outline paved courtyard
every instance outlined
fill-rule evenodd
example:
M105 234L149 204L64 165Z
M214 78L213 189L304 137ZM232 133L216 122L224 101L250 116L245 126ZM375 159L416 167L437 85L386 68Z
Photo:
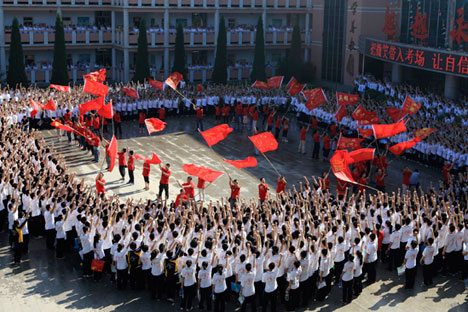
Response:
M117 291L115 286L106 279L98 283L82 278L78 255L68 254L65 260L56 260L54 255L45 249L45 240L31 240L30 252L20 267L11 267L12 257L5 232L0 237L0 311L130 311L179 311L177 304L174 308L165 302L152 301L147 291ZM309 311L425 311L468 311L468 292L464 288L464 283L454 277L438 277L434 280L436 285L428 289L422 289L422 271L418 272L415 290L409 292L401 288L405 279L385 270L378 268L377 283L365 288L362 294L349 305L341 305L341 289L333 287L331 295L324 303L311 303ZM239 159L254 155L253 147L245 133L231 133L226 140L213 147L217 155L213 154L195 129L194 117L169 119L167 128L158 134L138 136L137 122L126 122L123 126L125 133L119 140L119 149L125 146L148 157L155 151L163 162L170 162L174 178L183 181L187 175L181 168L184 163L195 163L221 171L220 158ZM329 171L329 163L311 160L311 142L308 142L308 155L297 154L298 129L293 125L288 143L281 143L277 151L269 152L268 156L289 184L296 183L305 175L309 177ZM43 134L49 144L54 144L64 156L70 170L90 183L94 183L94 179L101 166L92 162L92 157L64 140L58 142L54 131L44 131ZM159 167L152 165L150 191L143 191L142 162L137 160L134 186L121 182L117 168L111 173L106 173L107 189L122 196L154 199L160 176ZM276 174L263 157L258 155L259 166L242 171L225 165L232 177L238 179L242 187L240 196L248 198L257 196L258 178L264 176L272 188L276 188ZM440 169L429 168L397 158L391 165L388 180L388 190L395 190L401 185L401 170L407 164L412 168L420 168L424 188L431 180L435 182L440 178ZM216 200L221 196L228 196L228 177L224 175L206 189L207 198ZM178 188L175 179L171 179L171 199L174 199ZM230 305L228 311L239 310L237 305ZM205 129L214 125L207 119ZM336 187L332 177L332 190Z

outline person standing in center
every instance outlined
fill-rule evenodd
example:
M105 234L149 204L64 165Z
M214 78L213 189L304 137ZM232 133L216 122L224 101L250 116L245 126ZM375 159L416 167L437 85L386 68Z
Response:
M196 111L197 128L199 131L203 131L203 119L204 111L202 107L198 107L194 110Z
M135 165L134 167L135 160L134 153L131 149L131 151L129 151L129 156L127 166L128 164L127 170L128 168L129 179L128 183L130 184L134 184L134 175Z
M144 190L149 190L149 177L151 166L150 168L150 163L147 161L145 161L143 165L143 177L145 182L145 186Z
M260 181L261 182L258 187L259 191L260 206L262 206L266 199L267 200L268 198L268 194L269 186L266 184L265 179L266 178L261 178Z
M127 167L126 158L127 149L123 147L122 151L117 153L118 154L119 170L121 176L121 180L125 180L125 168Z
M164 167L159 164L161 171L161 176L159 188L159 193L158 195L160 199L164 190L165 191L166 199L170 198L169 197L169 180L171 173L170 169L169 171L170 165L168 162Z
M322 137L318 134L316 130L314 130L313 137L314 145L312 157L314 159L319 159L320 143L320 139Z

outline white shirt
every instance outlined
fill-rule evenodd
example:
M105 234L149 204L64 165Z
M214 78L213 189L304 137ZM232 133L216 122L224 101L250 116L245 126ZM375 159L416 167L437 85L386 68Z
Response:
M276 290L278 286L277 283L278 269L276 268L272 271L270 271L264 272L262 279L262 282L265 283L265 289L263 290L267 293L270 293Z
M184 278L184 287L188 287L194 285L196 281L196 280L195 276L196 272L195 268L192 266L190 267L185 267L180 273L182 278Z
M407 250L405 255L406 263L406 268L409 269L416 267L416 261L418 253L418 248L414 249L411 249Z
M151 269L151 259L150 261L151 254L148 250L147 252L143 252L140 258L142 265L142 270L147 270Z
M123 248L120 252L118 251L116 251L113 258L116 263L116 269L119 270L123 270L128 268L128 265L126 257L127 252L127 248Z
M296 289L300 286L299 277L301 273L301 267L297 268L299 269L295 269L287 273L287 281L290 282L292 281L291 288L292 289Z
M375 240L374 242L369 242L366 249L366 253L368 254L368 263L371 263L376 261L377 259L377 248Z
M198 273L198 279L200 282L200 287L203 288L207 288L211 286L212 284L212 280L211 275L212 267L208 265L207 269L201 269Z
M255 294L255 288L254 286L256 271L253 267L250 272L246 273L244 273L241 277L242 295L245 297L251 296Z
M66 238L65 236L64 225L64 221L59 221L55 223L56 234L56 238L58 239L62 239Z
M164 273L164 269L163 265L165 257L166 256L162 253L158 253L158 255L152 260L151 261L151 274L154 276L159 276Z
M423 257L424 255L424 259L423 261L425 265L429 265L433 263L435 252L435 248L432 246L427 246L424 250L422 254Z
M45 229L48 230L55 229L54 222L54 216L49 212L51 211L45 211L44 215L45 223Z
M214 292L220 294L218 293L222 293L227 289L226 282L226 270L224 270L222 274L219 274L217 271L214 275L212 279L212 285L214 285Z
M349 261L344 264L342 280L346 282L351 280L353 279L354 263L350 261Z

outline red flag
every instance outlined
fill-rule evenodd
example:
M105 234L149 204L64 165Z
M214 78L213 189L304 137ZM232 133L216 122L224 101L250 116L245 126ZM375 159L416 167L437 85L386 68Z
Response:
M257 166L257 159L253 157L247 157L246 159L242 160L234 160L222 159L226 162L230 164L238 169L249 167L253 167Z
M57 90L62 92L69 93L71 91L71 87L69 86L65 86L53 84L50 84L49 88L53 88Z
M197 84L197 92L203 92L204 89L202 85L201 84Z
M45 110L55 111L56 110L56 106L53 100L54 99L50 99L47 104L42 107Z
M176 90L181 80L183 79L183 75L177 72L173 72L165 81L165 83L173 89Z
M104 68L98 71L92 72L85 75L83 76L85 80L86 79L97 82L104 82L106 78L106 69Z
M305 84L301 84L296 82L288 89L288 93L290 96L294 96L300 93L301 93L305 86Z
M280 88L284 78L284 76L275 76L273 77L272 77L267 80L267 85L268 83L269 88Z
M113 111L112 100L110 102L105 105L104 105L97 111L97 115L98 114L103 117L108 119L112 119L114 115Z
M117 141L115 135L112 138L110 143L108 147L108 151L110 158L110 166L108 171L111 173L115 165L116 155L117 155L118 147Z
M210 183L214 182L217 178L224 174L223 172L216 171L200 165L192 164L184 164L182 168L187 174L195 176L206 181Z
M347 116L348 114L347 110L345 106L341 106L335 115L335 119L339 122L341 122L343 118Z
M233 131L232 127L231 129L227 124L221 124L205 131L200 132L203 137L209 146L212 146L223 140L227 137L227 135Z
M362 148L348 153L348 163L351 164L356 162L365 161L371 160L374 159L374 155L375 149L371 148Z
M286 89L290 89L292 85L297 83L297 81L295 77L291 77L290 80L286 86Z
M359 105L356 109L352 114L352 117L356 120L366 120L371 118L377 116L377 113L375 112L369 111L365 109L362 105Z
M379 117L377 116L371 116L365 119L358 120L358 125L366 125L379 124L381 122Z
M349 94L344 93L340 92L336 92L336 96L338 105L340 106L351 105L356 105L359 100L359 95Z
M104 97L100 97L79 105L80 116L81 115L83 115L87 112L93 110L99 110L104 104Z
M150 134L161 131L165 128L167 124L159 119L157 118L152 118L148 119L145 119L145 123L148 131Z
M433 128L424 128L422 129L421 129L414 131L414 136L423 139L425 138L435 131L437 130Z
M348 138L341 136L340 137L337 145L337 149L360 149L361 147L361 142L365 140L364 139L356 138Z
M406 150L411 148L421 141L421 138L417 137L413 139L408 141L399 143L390 147L389 150L390 151L397 156L401 154Z
M73 128L69 127L71 126L61 124L59 121L54 121L51 123L51 127L52 126L58 129L64 130L68 132L72 132L73 130Z
M259 151L262 153L275 150L278 148L278 143L275 138L271 132L265 132L252 136L249 137L249 138Z
M336 150L336 151L330 160L330 162L331 168L333 172L337 179L351 183L355 184L356 182L353 178L350 171L349 166L347 159L348 152L345 150Z
M365 138L371 137L373 134L373 130L371 129L362 129L358 127L357 128L361 136Z
M153 151L152 159L149 159L144 156L140 154L135 154L135 158L138 159L139 159L151 164L160 164L161 162L161 161L157 155Z
M162 91L164 90L164 83L160 81L154 80L150 78L149 79L149 83L153 88L158 89Z
M399 109L395 107L391 107L393 108L386 109L387 114L391 117L394 122L398 122L402 120L408 113L402 109Z
M138 91L134 89L130 88L121 88L121 92L122 91L128 96L135 99L139 99Z
M100 97L104 97L107 95L109 87L105 85L104 85L100 82L95 81L87 79L85 79L84 88L83 87L83 92L89 93Z
M30 114L30 116L31 118L35 116L39 111L40 108L42 108L42 105L35 101L31 99L30 100L31 104L33 109Z
M322 89L320 88L314 88L316 89L306 90L302 91L304 97L308 100L305 105L309 111L311 111L327 101L327 99Z
M421 107L421 103L417 103L407 95L404 102L402 110L411 115L416 113L417 112L418 112Z
M135 158L141 160L143 160L144 162L148 162L151 160L149 159L144 156L140 154L135 154Z
M257 88L261 89L268 90L270 89L269 85L265 82L256 80L252 85L251 87L253 88Z
M403 120L398 123L390 124L379 125L375 124L372 125L373 132L376 139L380 139L390 137L407 130L405 124L405 120L404 122Z

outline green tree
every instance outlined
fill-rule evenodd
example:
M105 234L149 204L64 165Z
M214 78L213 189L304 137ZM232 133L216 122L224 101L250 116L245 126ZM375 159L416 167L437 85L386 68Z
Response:
M176 35L175 46L174 57L174 61L172 69L172 72L177 72L181 73L184 77L186 80L187 78L186 76L187 72L185 55L184 40L184 36L183 27L181 23L178 23Z
M302 79L303 66L303 62L301 44L301 35L298 23L293 28L292 38L287 60L288 60L288 72L284 80L288 81L293 75L297 79L301 81Z
M12 27L10 47L8 65L7 80L7 84L12 87L14 87L19 84L26 85L28 82L25 70L24 62L24 58L18 21L16 17L14 17Z
M256 32L255 48L254 55L254 60L252 68L251 77L252 82L257 80L266 82L265 59L264 35L263 22L262 17L260 16L257 23Z
M132 81L138 82L142 82L146 79L150 78L150 74L148 56L148 49L147 34L145 21L143 18L140 22L139 29L138 45L136 57L136 63L134 76Z
M68 75L66 51L64 33L63 23L62 18L60 13L57 13L55 28L55 37L53 57L52 72L52 76L50 81L52 84L67 85L69 80Z
M214 67L212 78L214 83L226 84L227 80L227 52L226 45L227 37L226 32L225 21L222 15L219 21L218 33L216 54L215 58Z

